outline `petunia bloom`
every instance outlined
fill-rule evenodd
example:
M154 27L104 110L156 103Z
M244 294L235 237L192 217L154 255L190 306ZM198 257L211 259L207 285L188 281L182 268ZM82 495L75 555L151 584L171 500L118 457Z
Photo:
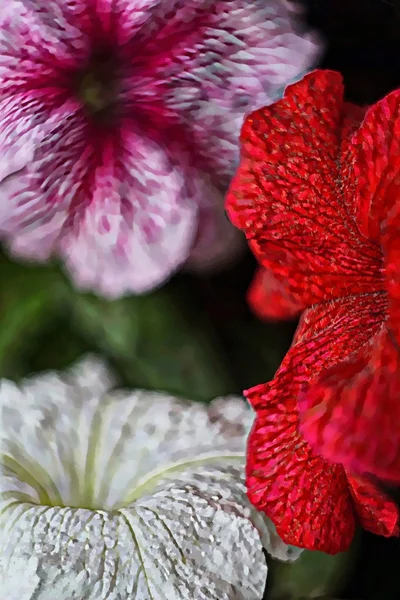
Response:
M400 352L399 271L400 177L400 91L395 91L366 110L345 102L341 75L330 71L315 71L287 88L284 99L249 116L242 130L242 160L226 201L232 222L245 231L251 247L264 267L270 269L292 300L305 309L292 347L272 382L252 389L246 394L257 412L257 421L250 438L247 474L250 499L273 519L285 541L332 552L346 548L352 538L355 518L369 530L387 536L398 534L398 508L378 489L369 474L394 482L400 482Z
M295 31L297 16L288 3L277 0L53 0L39 3L34 0L9 0L0 7L0 234L14 255L45 261L52 255L62 256L77 285L113 297L134 291L140 294L161 283L194 252L194 267L200 262L202 250L209 264L212 248L221 260L220 238L227 234L226 251L230 251L232 232L226 233L228 223L223 221L223 196L238 159L238 137L245 113L272 101L274 90L312 65L319 45L313 35Z
M302 310L303 306L293 298L286 286L276 279L272 270L260 267L257 271L248 290L247 297L248 303L254 314L262 320L270 321L288 319L297 317Z
M140 391L126 392L110 391L111 379L103 363L87 357L62 378L53 372L24 381L22 387L3 379L0 389L0 587L4 598L79 600L170 600L214 599L251 600L262 597L267 571L262 545L274 556L282 560L294 560L302 550L286 546L277 535L273 524L253 509L246 496L244 480L245 439L254 417L242 399L233 397L214 400L209 406L185 402L161 393Z

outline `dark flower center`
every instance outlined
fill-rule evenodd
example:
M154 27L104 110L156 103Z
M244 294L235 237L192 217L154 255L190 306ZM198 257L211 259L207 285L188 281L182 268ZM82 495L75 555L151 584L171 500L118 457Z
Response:
M118 78L116 62L112 58L112 53L101 52L93 54L86 69L78 74L76 92L78 97L82 102L91 116L97 120L108 121L116 115L118 96Z

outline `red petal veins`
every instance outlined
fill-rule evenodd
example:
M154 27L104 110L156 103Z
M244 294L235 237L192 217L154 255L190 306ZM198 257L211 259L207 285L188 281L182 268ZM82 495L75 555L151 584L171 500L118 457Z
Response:
M399 507L391 500L370 481L362 477L348 476L348 480L350 487L350 491L354 501L358 518L365 529L377 535L381 535L387 537L399 535Z
M377 244L381 245L381 225L387 214L398 201L400 193L400 90L396 90L374 105L368 110L360 127L352 136L347 154L347 168L342 170L343 180L343 188L347 197L347 202L361 232L364 236Z
M344 102L342 111L341 132L340 136L341 138L341 150L342 150L340 162L343 168L343 166L347 159L347 155L349 148L350 137L353 135L360 126L365 116L368 107L362 107L349 102Z
M316 356L309 356L308 362L314 376L331 365L343 360L365 346L379 331L386 316L387 300L385 294L379 293L367 294L347 297L314 306L304 312L294 338L293 345L297 345L301 342L311 342L313 338L319 339L323 338L326 342L328 352L325 357L324 364L315 363Z
M263 407L258 413L248 441L248 453L246 470L249 499L258 509L264 511L275 523L278 533L286 543L314 550L320 550L332 554L348 549L354 534L355 522L353 509L345 472L340 465L331 465L313 453L311 449L298 432L298 416L295 398L296 393L288 378L280 377L271 385L259 386L247 393L249 401Z
M257 418L249 439L247 473L249 499L273 520L279 533L286 542L331 553L345 550L351 542L354 529L354 519L351 498L344 470L340 465L329 463L314 452L299 431L298 399L304 387L322 371L340 360L345 360L366 344L381 326L386 304L382 294L369 294L325 303L306 310L301 319L294 343L272 382L255 387L245 394L257 413Z
M255 112L248 117L242 130L242 159L227 196L227 211L233 223L244 230L254 252L264 266L272 270L279 279L286 282L293 299L309 305L325 299L384 289L380 273L381 259L379 249L361 237L353 219L349 216L344 197L338 164L340 155L341 129L348 105L343 105L343 88L340 75L330 71L314 71L299 82L288 87L284 98L273 105ZM344 122L345 134L349 131L349 125ZM353 109L349 118L354 126Z
M400 483L400 430L398 425L400 421L400 350L391 332L383 325L381 331L374 340L373 346L369 346L362 355L332 368L302 394L299 403L302 424L301 429L303 434L318 454L333 462L341 462L350 472L375 474L378 478Z
M259 268L254 277L247 295L248 302L253 312L262 320L278 320L294 318L300 313L304 306L294 301L290 296L286 287L276 279L271 271L263 268Z
M389 300L389 320L387 325L390 329L397 341L397 343L400 347L400 271L399 267L400 251L400 201L398 201L390 212L382 228L382 242L384 257L384 270L386 278Z

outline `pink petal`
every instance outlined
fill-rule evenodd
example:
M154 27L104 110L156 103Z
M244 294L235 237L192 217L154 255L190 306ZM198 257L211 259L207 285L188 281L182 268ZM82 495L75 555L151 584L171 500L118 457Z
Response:
M163 148L135 133L132 123L125 121L118 135L94 130L79 111L60 122L36 148L35 158L25 169L17 184L3 183L4 199L1 204L10 210L8 219L4 215L3 226L7 231L12 251L26 257L44 259L51 253L60 251L65 255L67 264L80 286L94 288L108 295L117 295L131 291L142 292L162 282L186 259L195 235L198 202L203 192L202 182L196 172L188 166L186 153L171 160Z
M70 180L73 171L72 164L75 158L74 150L79 157L85 145L81 132L82 122L76 112L76 105L72 101L47 114L47 120L32 131L36 134L29 136L29 132L21 138L23 143L20 149L18 140L8 148L4 138L4 151L9 160L5 163L7 171L16 171L0 181L0 231L15 253L32 258L45 259L49 257L67 219L70 207L75 196L76 184ZM67 152L67 159L62 153L65 149L65 140L67 136L70 142Z
M267 8L262 0L234 0L228 5L220 0L50 0L44 4L33 0L10 0L0 8L0 150L3 160L0 170L0 232L14 254L42 260L61 252L80 286L94 288L109 295L145 290L164 281L185 260L198 233L191 263L194 268L210 268L230 257L240 236L224 219L222 198L217 190L225 187L237 161L237 136L245 111L270 98L271 89L304 70L316 54L316 40L293 32L294 16L286 4L270 2ZM112 131L95 125L81 107L75 77L84 74L97 50L110 52L116 62L119 118L126 120ZM212 185L203 180L203 171L213 173ZM195 223L200 209L200 223Z
M200 273L211 273L227 267L244 251L246 246L244 236L231 224L226 215L224 208L223 194L210 183L206 183L208 179L205 175L204 193L199 202L199 209L197 233L195 241L186 265L188 270Z
M161 18L169 17L156 32L149 24L149 36L139 33L140 50L136 50L131 72L142 76L140 85L128 92L133 104L149 107L154 102L154 114L158 115L160 110L177 124L184 125L187 139L198 154L197 159L223 186L228 183L239 157L237 142L245 114L272 101L280 87L306 70L317 60L319 44L314 35L295 33L295 16L281 0L234 0L228 3L224 0L177 0L170 12L165 11ZM164 96L160 104L161 91Z
M173 163L164 150L135 132L127 125L121 132L120 151L123 147L123 156L112 143L104 146L100 162L93 177L91 200L62 241L62 253L76 284L83 289L93 288L107 297L115 297L131 292L142 293L162 283L185 261L192 245L196 231L198 202L203 192L203 184L198 174L185 163L186 155L174 156ZM187 178L191 183L188 187Z
M92 22L94 18L85 19L86 6L87 2L83 0L48 0L44 3L33 0L8 0L0 6L0 97L12 90L20 88L27 83L33 88L37 86L52 87L55 80L63 80L63 71L76 68L87 54L89 47L89 39L85 32L85 23Z

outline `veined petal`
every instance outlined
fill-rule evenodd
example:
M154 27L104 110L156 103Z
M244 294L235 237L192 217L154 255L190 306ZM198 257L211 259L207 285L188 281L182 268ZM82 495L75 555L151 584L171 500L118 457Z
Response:
M115 135L108 132L98 132L86 121L82 111L76 111L54 126L36 147L34 157L13 185L6 181L3 185L5 200L2 205L8 207L1 226L10 242L11 249L16 255L45 260L51 253L62 252L78 286L85 288L94 288L108 296L117 296L133 290L143 292L165 280L188 256L196 232L198 203L204 188L201 178L187 163L187 157L184 153L173 160L163 148L133 131L130 123L124 123ZM190 184L185 178L192 173ZM67 147L64 142L66 135L69 141Z
M398 345L390 331L382 324L381 331L374 337L374 343L360 356L355 356L353 360L332 367L319 379L314 381L301 397L299 403L302 421L302 431L314 450L329 460L342 463L351 472L373 474L380 478L398 483L400 479L400 435L398 424L400 417L400 408L398 400L400 389L400 353Z
M249 498L257 508L264 511L275 523L278 533L285 542L298 546L325 551L332 554L346 549L350 543L354 532L354 510L344 469L340 464L331 464L314 452L299 430L298 400L304 388L323 371L339 360L344 361L365 346L381 326L386 300L379 294L347 298L316 306L304 312L293 344L272 382L252 388L245 394L258 414L249 439L247 471L247 481ZM353 324L355 312L358 320L357 325Z
M286 543L314 550L319 550L332 554L346 550L349 546L354 535L355 519L345 473L341 465L332 465L313 453L311 449L298 432L298 418L295 401L290 395L293 391L292 387L286 392L290 382L282 379L274 384L274 390L281 400L271 400L272 388L267 386L258 386L247 393L250 402L266 408L258 409L255 424L249 438L247 464L247 485L249 498L258 510L262 510L275 524L278 534Z
M40 89L44 92L56 85L66 83L62 73L77 67L89 49L89 40L83 31L85 4L82 0L65 2L57 0L50 0L44 5L33 0L10 0L0 6L0 98L6 97L11 93L24 90L36 91Z
M92 359L80 364L62 379L52 372L26 381L21 387L3 380L0 390L0 502L0 585L9 592L9 597L46 599L50 593L61 599L73 598L129 600L190 600L194 597L252 600L263 595L267 570L262 550L263 546L281 560L292 560L299 555L300 549L287 547L278 537L274 526L254 510L246 498L243 473L246 436L253 420L251 412L242 399L232 397L214 400L209 406L185 402L161 393L145 392L105 392L112 383L105 369Z
M393 501L384 493L371 481L362 477L357 477L353 476L348 476L348 480L350 487L350 491L356 506L357 514L362 526L367 530L377 535L388 537L400 534L399 523L400 516L397 504Z
M121 139L117 142L110 140L103 143L103 149L94 173L90 201L62 241L62 252L76 283L84 289L94 288L108 297L116 297L133 291L142 293L163 282L185 261L191 249L196 232L198 204L203 193L207 193L207 186L198 173L188 163L185 153L173 157L162 147L132 130L131 123L126 123L121 126Z
M24 600L46 600L50 594L57 599L84 598L88 600L117 599L152 600L146 581L146 577L130 526L120 514L113 515L104 511L95 512L87 510L34 505L21 503L7 510L8 524L1 519L0 524L2 531L0 546L0 582L3 590L8 592L8 598L21 598L20 591L25 590ZM165 600L160 595L153 598Z
M348 166L343 175L343 188L348 196L348 206L363 236L378 245L382 245L381 227L391 209L397 204L400 192L400 169L398 159L400 152L400 90L396 90L369 108L360 127L351 136L346 159Z
M70 101L55 112L44 126L44 131L40 130L30 153L20 171L3 180L0 185L0 229L3 235L10 244L15 253L34 258L45 259L56 249L57 243L68 220L73 205L88 202L85 186L87 179L88 163L93 164L93 152L86 140L87 127L82 112L76 102ZM69 143L66 147L65 138L68 136Z
M319 42L314 35L296 32L296 17L287 4L277 0L266 3L262 0L236 0L227 3L223 0L177 0L169 5L169 17L166 21L164 3L159 4L159 20L164 24L155 32L154 21L157 25L157 15L143 28L134 44L140 43L140 53L135 51L132 66L136 73L143 73L143 80L140 86L131 90L132 101L140 105L160 102L160 90L164 90L159 111L168 112L176 122L184 125L187 137L199 154L198 158L222 186L227 185L238 159L237 139L246 113L271 102L280 87L310 67L316 59L319 51Z
M400 203L397 199L382 225L381 231L384 260L384 272L386 279L388 294L388 302L389 318L387 323L388 331L389 329L400 346L400 274L398 266L398 262L400 254L400 238L399 234L400 222Z
M32 161L36 150L40 144L53 127L74 111L74 102L66 102L64 92L50 88L44 100L42 90L22 91L0 100L0 150L2 157L0 169L0 192L6 178L14 174L21 175L21 171ZM7 206L7 214L10 212L10 207ZM3 211L6 212L4 208L0 205Z
M143 560L150 573L156 571L157 560L171 572L177 562L181 592L177 597L175 578L159 575L154 587L164 591L166 598L184 597L192 598L201 593L206 597L218 600L222 596L228 598L253 598L263 594L267 572L266 565L259 562L263 544L252 522L252 512L247 501L243 479L243 465L228 468L222 463L209 467L204 466L164 484L161 490L140 500L133 509L120 510L136 530L138 542L143 549Z
M329 71L314 71L297 83L287 87L284 98L271 106L252 113L247 119L242 130L242 159L227 196L227 211L233 223L244 230L254 252L264 266L272 270L277 278L286 283L293 300L309 305L322 300L385 288L380 274L381 258L379 250L360 235L354 220L350 217L341 191L338 164L343 114L343 89L340 74Z
M295 318L305 308L302 304L295 302L289 293L284 283L278 282L271 271L262 267L257 270L247 294L248 303L253 312L262 320L277 320Z

